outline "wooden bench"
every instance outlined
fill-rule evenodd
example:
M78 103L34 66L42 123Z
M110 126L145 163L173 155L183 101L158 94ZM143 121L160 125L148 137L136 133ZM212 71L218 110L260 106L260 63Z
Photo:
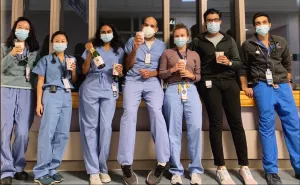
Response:
M243 91L240 92L241 106L244 107L250 107L255 105L255 104L254 100L247 97ZM78 108L79 106L79 101L78 94L77 92L73 92L72 95L73 104L73 108ZM300 91L293 91L293 95L295 99L297 107L298 106L300 106ZM123 98L122 95L120 95L117 101L117 108L122 108L122 102ZM143 100L140 105L140 107L146 107L146 106Z

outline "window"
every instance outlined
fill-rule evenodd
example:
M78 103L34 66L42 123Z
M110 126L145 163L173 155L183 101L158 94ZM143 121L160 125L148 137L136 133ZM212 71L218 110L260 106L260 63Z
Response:
M28 17L32 22L35 26L37 39L40 45L40 53L41 57L46 55L49 54L49 40L50 20L50 1L30 0L26 1L24 1L25 3L24 16Z
M139 0L112 0L106 1L97 1L98 5L98 22L109 22L115 25L123 39L123 42L126 43L129 38L136 35L134 34L141 29L142 22L144 18L148 16L152 16L156 18L158 22L159 31L156 36L157 38L162 40L163 37L162 32L163 27L162 14L163 9L162 6L162 0L143 1Z
M60 25L60 29L65 31L67 33L69 40L68 47L65 52L70 55L75 57L77 61L77 80L74 86L73 91L78 91L81 84L84 81L85 77L82 73L81 69L82 69L83 60L81 56L85 49L85 45L88 41L88 5L86 0L66 0L62 2L62 9L63 11L61 16Z
M170 2L170 27L171 35L174 27L176 23L182 23L186 25L190 32L191 36L191 38L195 37L197 35L196 30L195 31L197 25L195 24L197 23L196 18L196 2L194 1L173 0L172 0ZM173 37L172 35L170 39L170 47L175 46L173 42Z
M231 27L231 15L230 4L230 0L221 0L223 1L215 0L210 0L207 5L208 9L211 8L217 9L218 10L222 12L222 19L221 17L222 22L221 27L221 31L226 33L232 36ZM232 11L234 11L233 9Z
M267 13L270 17L272 25L270 31L271 34L281 36L285 38L288 42L290 51L293 55L293 73L294 87L298 86L300 89L300 50L299 41L300 35L299 30L300 26L299 13L299 0L289 0L285 1L279 0L267 0L263 1L257 0L245 0L246 18L246 33L247 39L251 37L255 32L255 28L252 24L252 19L254 14L258 12L263 12ZM272 6L269 5L272 4Z
M9 35L11 30L11 25L12 5L12 1L10 0L1 0L1 43L5 42ZM8 26L3 26L6 25Z

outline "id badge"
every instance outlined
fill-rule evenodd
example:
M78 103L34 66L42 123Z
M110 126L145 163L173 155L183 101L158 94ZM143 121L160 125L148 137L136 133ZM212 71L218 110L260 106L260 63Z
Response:
M95 64L97 67L103 64L104 62L101 56L97 56L97 57L93 59Z
M113 83L112 86L113 96L116 97L117 95L117 91L118 93L116 85Z
M206 88L212 88L212 81L211 80L209 81L205 81Z
M145 64L149 65L151 60L151 54L149 53L147 53L145 57Z
M181 99L183 103L187 102L188 97L187 92L187 88L185 83L183 86L182 84L181 91Z
M26 66L25 73L26 77L25 75L26 79L26 81L29 82L30 80L30 71L31 71L29 66Z
M272 85L273 84L273 80L272 73L270 70L271 69L267 69L266 73L266 77L267 83L268 85Z
M64 78L62 80L65 88L67 92L68 91L69 91L71 87L68 79Z

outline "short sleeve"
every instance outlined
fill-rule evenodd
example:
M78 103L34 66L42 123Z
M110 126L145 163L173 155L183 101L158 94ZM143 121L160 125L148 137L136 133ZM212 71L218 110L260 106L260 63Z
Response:
M41 76L45 76L46 72L47 62L47 56L44 57L38 61L37 65L36 65L32 71L34 73Z
M134 37L133 37L129 39L125 46L125 52L126 54L130 54L132 52L133 48Z

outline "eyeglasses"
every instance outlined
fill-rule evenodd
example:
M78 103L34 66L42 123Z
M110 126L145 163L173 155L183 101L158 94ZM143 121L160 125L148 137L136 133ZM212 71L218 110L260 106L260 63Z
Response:
M220 21L220 18L215 18L213 19L207 19L206 21L207 23L218 22Z
M143 23L143 26L147 27L150 26L151 28L155 28L157 26L153 25L150 25L146 23Z
M112 30L107 30L109 31L100 31L100 34L109 34L113 32Z

